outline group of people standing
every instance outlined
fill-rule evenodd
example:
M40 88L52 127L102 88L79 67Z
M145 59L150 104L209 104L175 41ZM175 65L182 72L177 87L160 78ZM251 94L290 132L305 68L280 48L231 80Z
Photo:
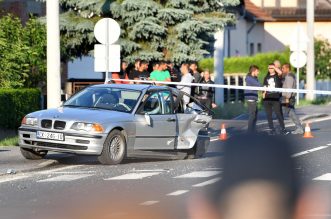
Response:
M131 83L139 84L138 80L139 81L146 80L161 82L156 85L162 85L162 82L178 82L183 84L187 83L214 84L210 76L210 72L207 68L203 72L199 72L197 62L185 62L181 64L180 69L177 69L174 64L174 63L166 61L155 61L150 64L148 61L137 59L132 67L130 68L127 62L123 61L121 65L121 72L112 74L112 79L120 79L133 80L133 81L118 81L114 80L114 83L122 83L126 84ZM177 85L176 87L180 90L196 98L203 104L210 108L216 107L215 102L215 92L214 88L207 86L199 86ZM190 96L184 96L185 105L190 102ZM133 82L135 80L137 82Z
M284 116L289 116L297 128L290 133L295 134L303 134L304 131L300 121L295 111L296 93L287 92L263 91L261 96L266 114L270 131L270 134L288 134L289 132L285 129ZM281 88L296 89L296 76L292 73L290 64L286 63L282 65L277 59L275 62L268 65L268 72L264 79L262 84L258 81L259 67L255 65L250 66L248 74L245 80L247 86L274 88ZM249 116L248 123L248 132L255 132L256 130L257 115L258 111L259 92L252 90L245 90L245 99L247 103ZM280 126L280 130L278 133L276 130L273 123L273 113L275 113Z

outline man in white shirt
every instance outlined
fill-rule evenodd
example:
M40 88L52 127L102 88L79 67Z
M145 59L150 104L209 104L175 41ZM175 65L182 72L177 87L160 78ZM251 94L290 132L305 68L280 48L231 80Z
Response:
M180 83L192 83L193 79L193 76L190 74L189 69L189 64L187 63L183 63L181 66L180 70L182 75ZM178 85L177 88L182 91L188 94L189 96L191 93L191 86L182 86ZM184 100L184 104L185 106L189 103L190 99L188 95L187 97L186 94L183 98Z

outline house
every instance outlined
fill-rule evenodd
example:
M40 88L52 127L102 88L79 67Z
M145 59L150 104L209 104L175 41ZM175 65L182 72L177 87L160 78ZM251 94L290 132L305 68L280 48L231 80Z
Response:
M33 0L2 0L0 3L0 17L9 13L10 13L17 16L21 18L22 22L24 23L28 20L30 16L40 17L46 15L46 7L45 2Z
M293 32L299 21L305 32L306 30L306 0L242 0L236 11L237 19L236 24L232 27L228 27L225 33L226 42L225 53L227 57L232 56L242 56L253 55L260 52L281 51L291 44ZM314 33L315 37L328 39L331 43L331 0L315 0L315 25Z

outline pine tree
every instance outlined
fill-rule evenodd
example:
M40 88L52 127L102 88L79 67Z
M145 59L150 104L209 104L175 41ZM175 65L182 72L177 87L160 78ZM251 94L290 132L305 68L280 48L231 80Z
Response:
M94 24L102 17L110 17L119 22L122 32L119 41L122 51L122 57L126 60L131 62L137 58L149 60L154 60L165 59L179 63L183 61L195 61L199 60L210 53L205 49L213 38L213 35L217 30L234 21L234 16L226 11L226 7L238 4L240 0L119 0L115 1L95 0L62 0L62 7L65 12L61 16L62 31L64 42L68 43L67 49L69 56L86 54L93 49L94 40L93 33Z

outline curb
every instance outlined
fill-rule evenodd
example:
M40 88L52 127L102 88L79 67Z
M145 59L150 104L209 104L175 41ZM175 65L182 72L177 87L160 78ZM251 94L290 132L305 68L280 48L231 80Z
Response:
M314 115L309 115L303 116L300 118L298 119L303 123L309 121L317 119L325 118L331 116L328 114L316 114ZM265 127L268 128L268 122L262 122L255 125L258 127L261 128ZM248 127L246 126L244 127L242 128L244 129ZM288 121L287 124L289 123ZM290 123L292 124L291 121ZM330 118L331 120L331 117ZM285 124L286 126L286 123Z

